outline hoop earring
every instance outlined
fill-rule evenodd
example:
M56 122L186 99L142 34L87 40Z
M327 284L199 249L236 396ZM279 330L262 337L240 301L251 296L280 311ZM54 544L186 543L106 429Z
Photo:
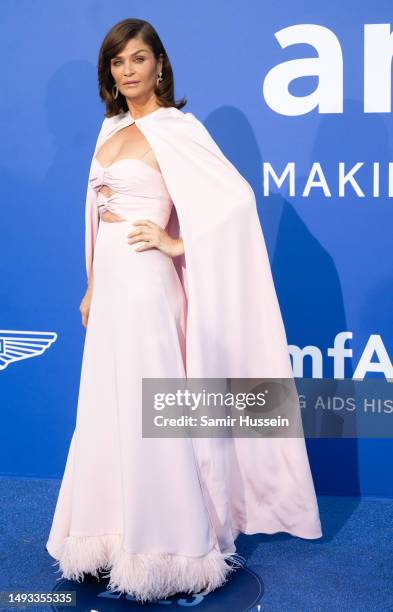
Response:
M119 91L119 90L116 84L114 84L114 86L112 88L112 95L114 99L117 99ZM116 93L114 93L114 89L116 89Z
M157 87L159 83L163 80L162 71L160 71L158 75L157 82Z

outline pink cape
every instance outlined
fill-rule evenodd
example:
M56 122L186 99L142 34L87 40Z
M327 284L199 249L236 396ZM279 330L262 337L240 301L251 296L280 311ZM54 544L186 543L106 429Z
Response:
M187 298L186 378L293 378L285 330L275 290L266 247L257 212L254 192L249 184L222 152L201 122L192 114L171 107L158 109L135 121L129 112L104 119L93 154L115 132L135 122L153 149L174 206L167 228L169 235L183 238L185 256L173 258ZM322 536L318 508L304 437L291 438L233 438L228 446L228 439L194 438L193 444L217 533L223 544L239 534L286 532L303 538L314 539ZM87 276L91 269L99 220L95 191L88 185L86 201L86 223L85 246ZM298 397L296 393L292 414L299 415Z

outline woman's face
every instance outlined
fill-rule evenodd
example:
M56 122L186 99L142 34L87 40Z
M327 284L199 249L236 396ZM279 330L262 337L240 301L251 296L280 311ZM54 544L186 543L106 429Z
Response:
M111 73L116 84L123 95L131 100L139 100L143 101L149 98L152 94L156 85L158 72L162 69L162 59L156 60L152 51L149 46L144 43L141 38L136 37L129 40L121 52L115 57L111 58ZM133 81L136 83L127 83Z

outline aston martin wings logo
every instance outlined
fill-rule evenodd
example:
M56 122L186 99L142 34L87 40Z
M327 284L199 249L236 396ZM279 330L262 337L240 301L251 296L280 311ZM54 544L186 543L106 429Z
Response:
M9 330L0 330L0 370L4 369L12 362L42 355L51 344L56 341L58 335L54 332L41 332L31 331Z

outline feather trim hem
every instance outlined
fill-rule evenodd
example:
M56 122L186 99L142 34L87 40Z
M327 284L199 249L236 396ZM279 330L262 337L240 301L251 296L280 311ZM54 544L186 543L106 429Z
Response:
M213 549L203 557L193 557L175 554L151 553L128 553L122 547L122 539L120 535L86 536L70 536L65 539L61 552L55 554L48 541L46 550L57 560L54 565L58 564L63 578L83 582L85 572L97 577L110 578L106 589L134 596L136 600L143 602L166 598L177 593L207 594L223 585L231 572L244 565L246 559L237 553L220 553Z

